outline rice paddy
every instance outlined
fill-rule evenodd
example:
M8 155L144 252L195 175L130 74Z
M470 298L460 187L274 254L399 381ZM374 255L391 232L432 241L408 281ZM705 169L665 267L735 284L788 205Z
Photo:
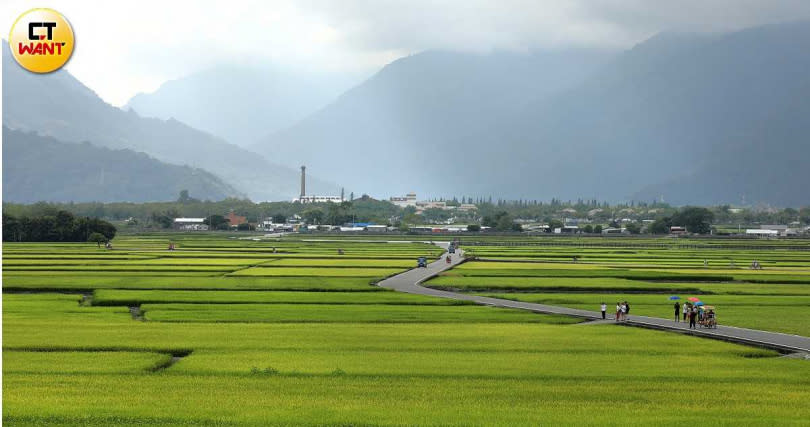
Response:
M782 357L773 351L657 331L582 323L578 319L473 305L450 300L396 293L373 285L382 278L414 267L417 256L438 257L442 250L428 244L367 239L335 241L294 239L255 241L192 233L117 237L112 251L87 244L3 244L3 421L11 425L415 425L515 425L596 424L671 425L684 423L765 425L805 423L810 416L810 365L804 360ZM590 248L589 255L564 245L572 241L554 238L562 246L520 247L519 256L503 245L464 247L482 260L468 262L431 281L427 285L508 298L593 309L601 299L632 301L634 313L670 317L670 294L697 295L718 305L720 321L758 328L810 334L810 251L755 252L765 268L759 272L741 268L748 256L727 248L684 250L663 247L621 254L617 248ZM740 268L702 263L709 250L736 258ZM780 310L780 319L743 315L751 310ZM553 255L580 253L576 263ZM178 245L177 251L165 251L170 239Z
M718 321L727 325L809 336L810 329L810 250L767 248L763 242L760 250L751 249L759 242L747 240L736 245L746 244L749 249L739 250L701 243L701 249L643 248L599 248L596 244L580 248L539 246L485 245L467 247L468 255L476 258L428 282L427 286L516 300L598 311L601 301L609 305L608 311L613 311L617 301L630 301L633 314L667 318L674 318L674 301L669 297L679 297L682 303L689 297L697 297L707 304L717 306ZM762 265L762 269L751 269L750 264L755 260ZM642 239L632 239L638 244L644 243ZM725 246L732 246L733 240L727 241ZM805 241L793 241L803 245Z

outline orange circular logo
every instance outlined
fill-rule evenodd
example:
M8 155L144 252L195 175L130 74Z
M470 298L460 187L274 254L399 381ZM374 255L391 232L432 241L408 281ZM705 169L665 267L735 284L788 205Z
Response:
M36 73L48 73L59 69L69 60L74 48L74 36L72 28L66 18L55 10L44 8L36 8L23 13L12 26L9 38L9 44L14 58L23 68Z

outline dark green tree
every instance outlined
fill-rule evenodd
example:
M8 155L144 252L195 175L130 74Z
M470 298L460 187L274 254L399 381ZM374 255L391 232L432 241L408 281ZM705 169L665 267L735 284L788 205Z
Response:
M439 222L447 220L451 215L449 211L439 208L430 208L426 209L422 212L422 216L426 222L431 223Z
M116 231L115 227L110 223L97 218L82 217L78 218L65 211L57 211L55 215L35 216L31 217L25 216L18 218L7 215L3 215L3 241L27 241L34 242L39 241L62 242L86 242L91 234L98 233L104 236L108 241L115 237Z
M808 207L802 207L799 211L799 213L800 221L805 224L810 224L810 206L806 206Z
M346 201L339 203L329 203L326 217L327 223L334 225L339 225L352 221L352 217L351 213L353 206L352 202L347 202Z
M324 218L324 212L320 209L311 209L304 211L301 215L304 219L306 223L311 224L321 224Z
M221 215L211 215L204 219L204 224L208 225L210 230L227 230L229 223L225 217Z
M625 227L628 232L632 234L640 234L641 230L641 226L638 223L634 222L630 222L632 223L628 223Z
M686 227L687 231L698 234L708 234L711 230L711 223L714 219L714 214L709 209L701 207L685 207L673 215L671 219L671 225L681 225Z
M2 213L2 237L3 241L20 241L22 236L21 230L21 226L20 222L16 217Z
M108 241L107 237L102 234L97 232L94 232L89 235L87 242L93 242L97 243L97 247L101 248L100 247L102 243L106 243Z
M655 220L648 228L649 233L654 234L667 234L670 232L671 222L671 218L667 217L663 217Z

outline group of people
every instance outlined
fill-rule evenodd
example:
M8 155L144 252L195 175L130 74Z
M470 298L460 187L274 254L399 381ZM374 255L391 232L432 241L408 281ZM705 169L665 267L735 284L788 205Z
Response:
M689 321L689 329L696 328L698 324L709 327L714 326L715 314L712 306L706 309L701 305L687 302L682 305L676 301L674 305L675 315L675 322L681 322L681 309L683 309L683 322ZM625 300L624 302L617 302L616 307L615 322L626 321L630 311L630 304ZM602 319L606 319L607 305L604 301L600 305Z
M676 301L674 305L675 315L675 322L681 322L681 309L683 308L682 314L683 318L683 322L689 321L689 329L696 329L698 323L705 325L708 322L712 322L715 317L714 309L704 310L703 306L698 305L694 305L688 302L683 304L682 308L680 303Z
M622 302L617 302L616 309L615 321L617 322L627 320L627 316L630 312L630 307L629 302L626 301ZM607 306L605 302L601 302L600 306L602 317L602 319L606 319L606 314Z

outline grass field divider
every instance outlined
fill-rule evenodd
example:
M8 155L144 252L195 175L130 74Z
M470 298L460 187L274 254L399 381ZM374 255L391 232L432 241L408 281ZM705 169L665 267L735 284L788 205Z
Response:
M267 259L262 261L258 263L247 265L228 272L222 274L223 277L227 276L236 272L260 266L265 264L279 260L281 258L270 258L272 259Z
M183 350L181 351L176 351L169 353L171 357L162 363L158 364L151 369L151 372L158 372L163 371L169 368L178 362L182 359L190 355L194 350Z
M82 352L107 353L125 352L142 353L156 353L168 356L166 359L148 369L149 372L157 372L162 371L172 366L182 359L192 354L193 349L158 349L127 347L66 347L62 346L46 347L7 347L3 346L3 351L11 351L23 353L59 353Z
M141 310L141 306L139 305L135 305L131 306L128 306L129 311L133 320L138 321L144 321L146 320L143 315L143 313Z
M79 303L79 306L85 307L89 307L93 305L93 301L94 293L85 292L81 294L81 298L78 303Z

